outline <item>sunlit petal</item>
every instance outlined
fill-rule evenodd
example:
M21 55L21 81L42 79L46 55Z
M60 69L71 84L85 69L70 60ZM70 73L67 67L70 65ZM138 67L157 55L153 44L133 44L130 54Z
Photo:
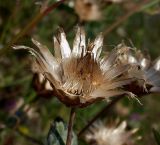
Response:
M81 57L79 56L84 56L86 52L86 42L84 41L86 41L84 29L82 27L78 27L77 30L77 31L73 44L73 48L72 53L76 56Z
M58 41L60 45L61 52L62 58L65 58L70 57L71 51L68 41L66 40L66 36L63 29L61 28L59 28L59 34L57 38Z

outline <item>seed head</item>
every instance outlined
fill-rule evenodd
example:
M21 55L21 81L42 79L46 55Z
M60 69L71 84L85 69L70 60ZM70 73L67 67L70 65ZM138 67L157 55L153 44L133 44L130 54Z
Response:
M83 28L78 27L76 35L73 44L73 49L70 49L66 36L63 29L59 29L59 33L57 37L54 37L54 50L55 52L53 56L47 47L43 45L34 39L32 40L36 47L32 48L24 46L15 46L14 49L28 49L35 58L34 66L39 73L43 74L45 78L49 81L53 89L55 96L61 101L68 106L84 107L98 100L107 99L113 96L125 94L134 95L129 92L122 89L123 86L129 83L134 80L130 77L124 75L130 68L130 64L124 64L117 61L120 56L127 54L130 49L129 47L124 48L120 47L115 48L112 52L105 56L101 57L101 53L103 44L103 37L102 32L97 36L94 41L86 45L86 37Z

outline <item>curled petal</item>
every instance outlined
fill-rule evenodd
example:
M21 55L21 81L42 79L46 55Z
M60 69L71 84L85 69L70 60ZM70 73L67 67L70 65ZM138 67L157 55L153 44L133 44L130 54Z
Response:
M54 45L54 55L57 59L61 59L62 58L61 53L60 45L56 37L53 37Z
M44 45L43 45L34 39L32 37L32 41L37 47L38 48L37 51L43 58L50 66L55 67L55 66L58 67L58 64L56 60L51 53L48 48Z
M34 49L30 47L22 46L24 45L20 46L15 46L12 48L17 49L26 49L30 51L32 55L34 55L36 59L35 63L34 63L33 67L36 67L36 70L41 73L43 74L47 72L48 73L52 73L52 74L54 78L55 81L56 79L59 83L61 80L60 73L58 71L59 66L55 59L46 47L42 45L38 42L35 40L33 40L33 41L37 47L37 48Z

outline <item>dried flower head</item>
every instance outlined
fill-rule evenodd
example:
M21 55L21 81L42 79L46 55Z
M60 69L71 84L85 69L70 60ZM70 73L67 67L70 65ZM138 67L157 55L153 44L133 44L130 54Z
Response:
M113 124L110 126L106 126L104 123L100 122L95 123L90 129L90 133L89 131L86 135L86 139L90 144L99 145L133 145L135 141L135 139L133 139L133 134L139 129L136 129L128 131L126 130L127 124L124 120L121 124L117 125L118 124Z
M97 0L75 0L75 10L78 15L80 18L80 20L85 21L92 21L99 20L102 16L102 14L100 10L99 4Z
M148 91L151 92L160 92L160 58L158 58L154 61L152 62L150 58L148 58L144 55L143 55L141 51L138 52L141 57L138 61L137 59L137 61L139 64L143 73L143 77L145 81L145 85L146 85ZM138 54L137 57L138 59Z
M124 57L121 57L121 62L124 63L129 63L132 65L132 69L129 70L128 75L131 77L137 78L138 85L136 90L138 90L138 92L136 93L133 91L135 94L140 93L142 94L150 92L160 92L160 58L158 58L154 61L152 63L150 56L146 53L143 54L140 50L136 50L135 48L134 53L129 54ZM133 88L133 84L130 84L131 86Z
M43 74L46 79L51 83L54 93L59 99L61 101L68 106L75 106L81 107L86 106L98 100L107 99L113 96L125 94L134 95L129 92L122 89L123 85L130 83L133 79L127 76L124 76L125 72L127 72L131 65L127 64L121 64L117 63L117 59L129 51L129 47L124 48L116 48L108 55L101 57L100 56L102 50L103 42L103 37L101 33L97 36L95 40L87 45L86 44L85 32L84 32L83 28L78 27L76 35L73 44L73 49L71 50L69 45L66 39L66 35L62 29L59 29L59 33L57 37L54 37L54 48L55 52L54 57L48 49L48 48L37 41L33 39L32 40L36 47L32 48L24 46L15 46L14 49L28 49L32 53L35 58L35 66L39 72Z

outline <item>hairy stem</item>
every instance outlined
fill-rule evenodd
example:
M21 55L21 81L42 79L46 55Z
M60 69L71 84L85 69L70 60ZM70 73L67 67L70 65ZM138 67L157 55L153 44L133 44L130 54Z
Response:
M92 118L82 130L78 133L78 137L80 137L93 123L99 118L103 115L103 116L108 114L114 105L122 98L124 97L122 96L120 96L118 97L109 104L106 106Z
M68 125L68 129L67 138L66 145L71 145L72 139L72 130L75 117L75 108L71 108L69 121Z

